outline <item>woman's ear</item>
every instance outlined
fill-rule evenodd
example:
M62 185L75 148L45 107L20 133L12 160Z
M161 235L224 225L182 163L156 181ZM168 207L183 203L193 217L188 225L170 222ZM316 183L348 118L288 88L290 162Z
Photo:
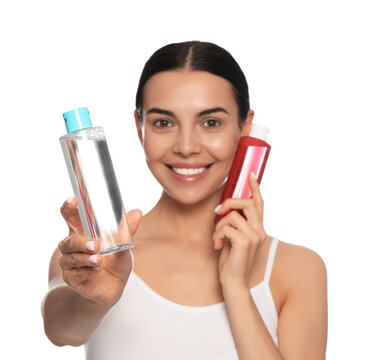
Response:
M246 118L242 124L242 127L241 136L246 136L249 134L251 125L252 125L253 120L254 116L254 112L253 110L249 110L247 114Z
M141 120L139 118L137 110L135 110L134 113L135 123L137 130L138 137L143 147L143 142L142 125Z

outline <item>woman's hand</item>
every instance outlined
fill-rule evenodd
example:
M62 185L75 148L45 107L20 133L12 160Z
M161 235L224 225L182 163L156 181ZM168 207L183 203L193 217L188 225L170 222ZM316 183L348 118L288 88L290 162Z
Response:
M129 251L122 251L103 257L98 253L100 246L98 240L86 237L83 230L77 207L77 200L75 197L71 203L65 202L61 208L61 213L65 220L69 228L69 235L59 243L59 248L61 255L58 262L61 269L63 278L66 284L83 296L94 301L111 306L118 301L121 296L131 270L132 266L131 256ZM140 210L132 210L127 215L130 231L134 234L141 220L142 216Z
M232 211L221 219L216 225L216 230L213 238L214 244L216 250L221 250L219 261L219 271L220 281L223 286L232 285L248 288L250 275L256 254L258 250L267 237L263 225L263 200L260 193L259 185L253 176L249 175L249 182L253 194L251 199L236 199L230 198L225 200L220 208L215 212L221 215L226 213L232 209L242 210L244 217L238 211Z

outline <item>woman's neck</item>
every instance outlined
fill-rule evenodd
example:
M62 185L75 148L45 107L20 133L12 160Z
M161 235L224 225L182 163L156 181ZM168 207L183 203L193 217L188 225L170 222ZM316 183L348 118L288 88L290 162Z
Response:
M151 226L151 228L157 229L157 233L164 238L169 238L173 237L175 242L190 243L196 243L207 242L207 238L212 237L215 226L214 222L215 216L214 208L218 205L223 189L219 189L209 197L198 203L192 204L184 204L175 200L165 192L162 193L161 197L155 206L146 216L148 223L158 224L157 227Z

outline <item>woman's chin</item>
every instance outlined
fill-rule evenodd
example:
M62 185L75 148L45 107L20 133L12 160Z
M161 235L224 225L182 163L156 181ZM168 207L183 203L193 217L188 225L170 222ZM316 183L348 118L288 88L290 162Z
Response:
M223 189L223 183L213 191L208 192L202 191L193 190L189 191L168 191L168 189L164 188L164 193L169 197L175 201L181 204L186 205L197 205L202 203L206 201L211 203L212 202L219 203ZM202 190L204 189L199 189Z

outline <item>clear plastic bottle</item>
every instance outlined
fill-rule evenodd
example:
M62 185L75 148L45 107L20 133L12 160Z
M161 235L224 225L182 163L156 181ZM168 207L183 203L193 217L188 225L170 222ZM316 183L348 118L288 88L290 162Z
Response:
M63 116L68 134L60 137L60 141L68 170L74 193L78 201L78 209L84 231L86 236L98 239L100 243L100 254L105 255L124 250L134 247L132 235L129 229L124 207L104 133L102 127L92 127L88 108L79 108L64 113Z

